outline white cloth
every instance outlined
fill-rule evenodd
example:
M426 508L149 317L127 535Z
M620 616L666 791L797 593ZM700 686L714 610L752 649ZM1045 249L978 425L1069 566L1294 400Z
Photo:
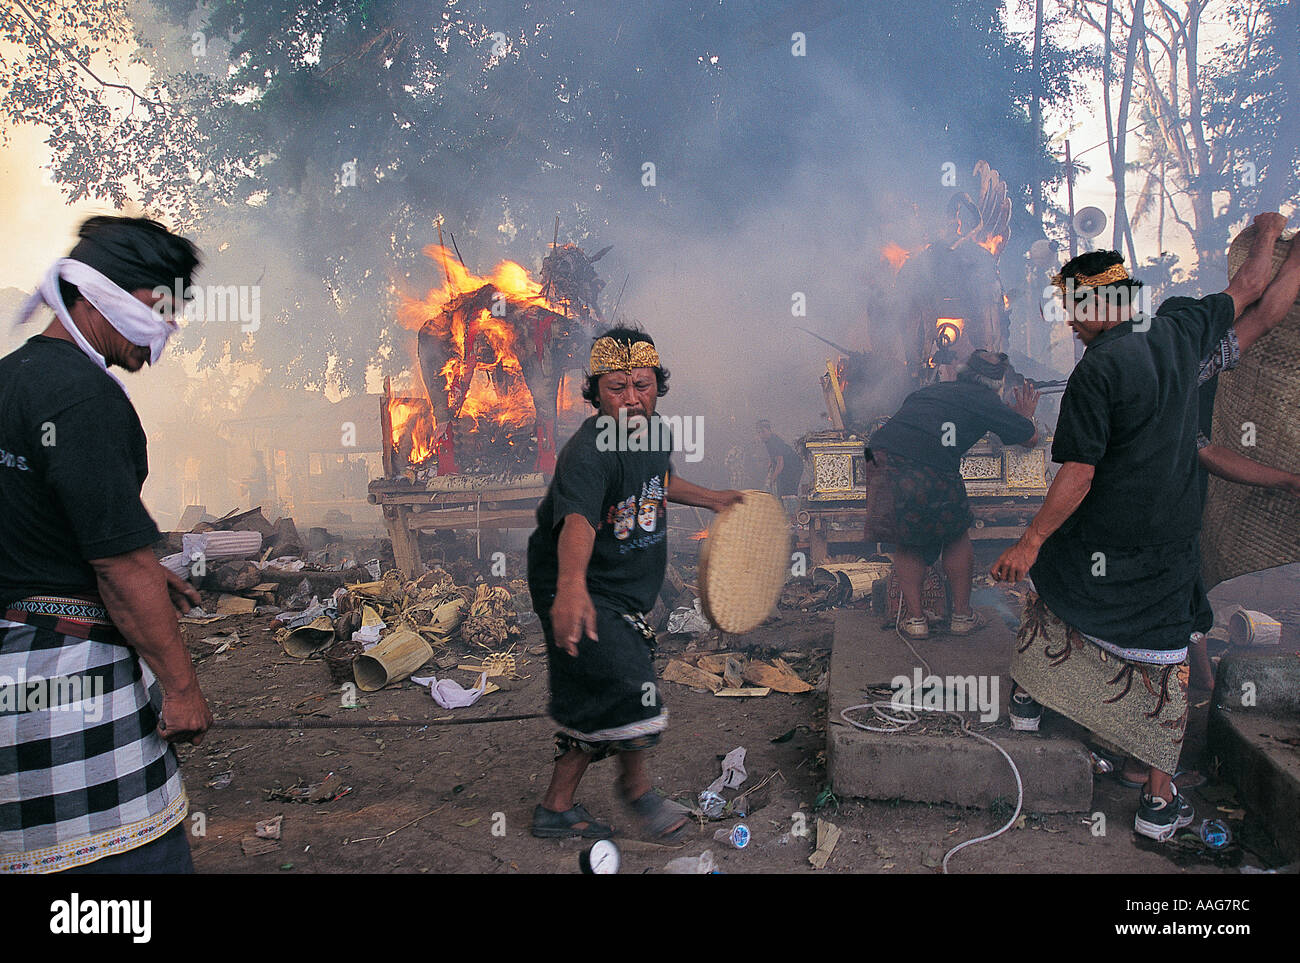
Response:
M471 706L485 693L487 682L487 673L483 672L476 687L467 691L458 683L450 679L438 680L435 676L412 677L411 681L420 686L428 688L433 699L440 706L448 709Z
M706 791L720 793L723 788L737 788L747 780L747 772L744 762L746 751L744 747L737 747L728 753L722 761L722 775L711 784Z
M76 286L84 298L126 339L137 346L151 348L150 364L157 363L167 342L176 329L164 316L117 285L93 267L69 258L61 258L52 264L36 290L19 309L15 324L21 324L29 320L43 303L50 307L81 350L112 377L126 393L125 385L117 375L109 370L104 356L93 348L73 321L63 300L59 287L60 278Z

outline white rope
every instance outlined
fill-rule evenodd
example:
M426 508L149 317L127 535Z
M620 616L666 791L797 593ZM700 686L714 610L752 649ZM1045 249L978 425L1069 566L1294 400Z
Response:
M911 705L903 705L893 699L859 704L841 710L841 719L856 728L873 732L894 733L904 731L920 721L919 712L938 712L957 721L963 733L990 745L1000 753L1012 770L1017 786L1017 804L1009 820L998 830L958 844L947 851L942 862L943 873L948 874L948 862L956 853L970 846L991 840L1005 833L1016 823L1023 806L1023 782L1017 766L1006 751L994 740L971 730L967 719L956 712L918 705L915 694ZM895 626L896 633L925 669L927 677L935 675L930 666L901 631L902 602L901 598ZM849 712L871 710L879 721L886 722L887 726L874 726L849 718Z

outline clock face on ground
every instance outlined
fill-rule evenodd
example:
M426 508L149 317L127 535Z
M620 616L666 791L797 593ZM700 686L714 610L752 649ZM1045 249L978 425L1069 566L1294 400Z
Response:
M620 854L616 845L608 840L599 840L582 854L581 864L584 871L591 874L617 874L620 864Z

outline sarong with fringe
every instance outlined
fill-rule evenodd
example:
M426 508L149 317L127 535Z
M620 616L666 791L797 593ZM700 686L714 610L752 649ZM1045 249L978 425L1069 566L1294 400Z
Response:
M1027 596L1011 662L1011 677L1039 703L1065 716L1142 762L1168 773L1176 773L1188 716L1187 690L1189 669L1186 662L1162 665L1127 660L1105 650L1054 615L1037 595L1031 591Z

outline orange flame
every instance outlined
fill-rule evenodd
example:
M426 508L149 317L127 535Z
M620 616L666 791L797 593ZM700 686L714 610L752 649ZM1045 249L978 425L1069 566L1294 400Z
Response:
M890 265L896 275L912 253L896 243L891 241L884 246L880 257Z
M409 436L410 450L408 461L412 464L419 464L426 460L433 452L436 423L426 406L397 399L390 399L388 407L392 426L392 441L395 449L402 450L404 439Z
M1005 243L1006 239L998 234L977 242L982 247L988 251L992 256L997 257Z
M447 342L452 355L440 371L447 400L457 418L476 422L486 418L500 425L524 425L536 418L534 402L523 379L520 355L532 347L519 343L518 312L537 306L562 315L565 309L544 296L542 287L521 265L508 260L498 263L490 275L482 276L470 273L452 250L434 243L423 250L438 266L444 283L421 298L403 298L397 310L397 321L408 330L420 331L430 323L431 333ZM389 404L393 419L392 442L397 449L406 434L412 444L410 464L419 464L433 454L436 420L428 408L395 403ZM457 299L485 288L492 288L492 305L478 310L448 310ZM468 357L470 325L477 329L473 342L474 358Z
M697 541L705 539L709 537L709 533L708 529L703 529L690 536L691 539Z
M964 330L964 319L960 318L939 317L936 321L936 332L941 335L946 337L950 344L955 344Z

